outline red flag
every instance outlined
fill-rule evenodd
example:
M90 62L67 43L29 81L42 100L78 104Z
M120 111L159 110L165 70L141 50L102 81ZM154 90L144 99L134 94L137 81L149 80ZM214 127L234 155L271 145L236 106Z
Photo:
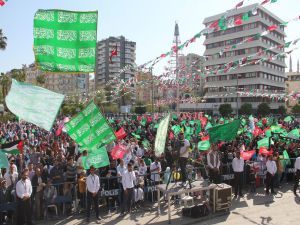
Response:
M126 146L122 145L118 145L114 147L111 152L111 155L114 160L118 159L122 159L126 153L127 151L127 150Z
M204 141L209 140L209 136L203 136L201 139L201 141Z
M115 133L116 136L118 140L120 140L126 137L127 135L123 127L121 128L116 132Z
M205 126L207 122L207 118L206 117L202 117L200 118L201 126L204 127Z
M251 159L255 152L255 150L250 150L252 151L241 151L241 158L242 158L246 161Z
M242 6L243 6L243 1L242 1L238 3L235 8L237 9L238 8Z
M141 121L142 120L142 116L138 116L137 119L139 121Z
M147 117L147 122L150 123L152 122L152 117L150 116Z
M3 6L5 5L5 2L2 0L0 0L0 5Z
M111 64L112 62L112 57L119 55L118 54L117 47L117 43L115 47L111 52L110 57L109 58Z
M235 18L234 24L237 26L242 25L242 20L241 16L239 16Z
M262 154L267 156L273 154L273 151L268 151L266 147L260 147L259 152L259 154Z
M17 149L21 152L19 153L23 154L23 149L24 145L23 141L20 141L17 146Z
M258 127L255 127L254 132L253 130L253 134L255 137L258 136L264 132Z
M174 139L174 135L173 132L170 132L169 137L170 140L173 140Z

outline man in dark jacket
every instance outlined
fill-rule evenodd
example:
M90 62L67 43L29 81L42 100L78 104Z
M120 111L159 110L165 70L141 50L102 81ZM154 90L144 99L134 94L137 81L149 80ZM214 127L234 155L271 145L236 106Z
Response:
M42 175L40 168L36 168L35 174L32 179L33 193L32 195L34 199L34 204L33 204L35 211L36 218L37 220L41 219L42 215L43 201L43 190L46 184L46 179Z

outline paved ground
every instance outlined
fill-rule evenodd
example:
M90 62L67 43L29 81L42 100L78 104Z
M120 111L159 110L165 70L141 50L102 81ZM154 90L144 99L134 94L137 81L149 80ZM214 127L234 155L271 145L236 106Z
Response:
M277 195L273 196L265 196L262 188L258 189L259 194L251 195L245 195L245 197L240 199L234 200L230 212L222 215L212 216L204 221L195 219L183 218L181 216L180 209L172 208L172 224L177 225L200 224L207 225L205 224L213 225L211 224L226 225L230 224L239 225L239 224L246 225L296 225L300 224L300 197L295 198L291 190L291 185L287 184L283 188L278 190ZM144 210L140 210L134 215L130 216L128 215L123 218L118 217L118 214L104 215L101 224L112 225L164 225L168 224L167 219L167 210L163 211L161 216L157 216L157 209L155 205L152 209ZM69 225L87 224L83 218L78 216L75 216L56 221L55 220L39 223L45 225L51 224L60 225L64 224ZM91 225L96 223L91 219Z

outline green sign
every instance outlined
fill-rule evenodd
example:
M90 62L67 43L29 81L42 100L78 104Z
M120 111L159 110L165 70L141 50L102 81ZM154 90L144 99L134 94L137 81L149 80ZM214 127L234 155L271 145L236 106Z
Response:
M85 109L81 112L69 122L65 124L65 128L67 132L70 136L76 143L80 145L82 150L94 151L94 150L111 142L116 139L114 132L95 104L94 102L90 102Z
M155 154L156 156L160 156L164 151L165 149L165 145L167 134L170 118L170 114L168 114L168 116L163 119L159 124L159 125L156 136L155 143Z
M110 164L109 159L106 148L104 147L102 147L102 148L94 150L86 156L83 156L82 159L84 169L88 169L91 167L89 166L94 166L95 168L99 168L107 166Z
M10 111L21 119L28 122L32 123L48 131L50 131L64 98L64 95L56 93L40 87L25 83L22 83L12 79L12 83L10 91L6 97L5 101L7 106Z
M38 10L34 17L34 52L37 66L43 71L58 72L94 72L95 68L96 45L97 37L97 29L98 13L97 11L89 12L81 12L58 10Z

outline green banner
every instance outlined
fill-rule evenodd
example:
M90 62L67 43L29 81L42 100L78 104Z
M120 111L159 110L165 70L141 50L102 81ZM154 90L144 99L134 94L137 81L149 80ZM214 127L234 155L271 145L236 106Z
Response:
M102 148L94 150L86 156L84 156L82 157L82 161L84 169L88 169L91 167L89 166L94 166L95 168L99 168L107 166L110 164L109 159L106 148L104 147L102 147Z
M58 10L38 10L34 17L34 50L37 67L43 71L58 72L94 72L95 68L97 32L98 11L86 12L81 12Z
M159 125L156 136L155 142L155 146L154 151L155 149L155 155L158 156L159 156L164 152L166 139L167 138L167 134L170 118L170 114L168 114L168 116L163 119L159 124Z
M74 141L81 146L80 150L85 150L92 151L113 141L116 139L114 132L106 120L97 107L94 102L90 102L85 109L81 112L75 117L67 123L65 124L65 128L67 132Z
M241 123L241 120L234 120L233 122L222 125L218 125L208 129L208 131L210 138L211 143L215 143L218 141L229 141L233 140L236 136Z
M40 87L25 83L22 83L12 79L12 83L10 91L5 99L7 107L10 111L21 119L28 122L32 123L48 131L50 131L62 103L64 99L64 95L59 94Z

